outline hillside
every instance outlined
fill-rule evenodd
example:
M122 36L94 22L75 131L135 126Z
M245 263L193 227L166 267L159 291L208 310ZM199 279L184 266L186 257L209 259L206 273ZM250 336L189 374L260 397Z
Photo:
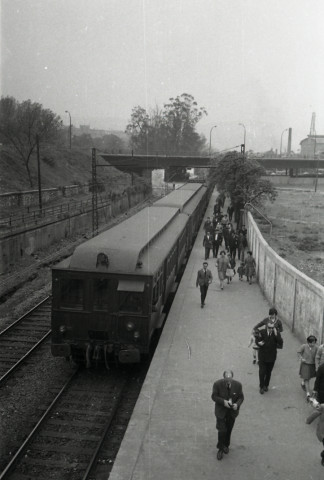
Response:
M83 150L79 149L74 149L70 150L65 147L45 146L41 146L40 151L40 156L41 160L40 164L42 188L61 187L61 186L77 184L87 184L91 179L91 153L90 149ZM37 158L35 153L30 160L30 169L32 174L33 186L32 188L29 182L26 167L16 153L9 147L2 146L0 154L0 193L37 189L38 187L37 172ZM122 186L130 185L131 179L130 175L121 172L113 167L102 168L98 166L97 173L97 180L110 187ZM98 155L96 163L101 164L105 163Z

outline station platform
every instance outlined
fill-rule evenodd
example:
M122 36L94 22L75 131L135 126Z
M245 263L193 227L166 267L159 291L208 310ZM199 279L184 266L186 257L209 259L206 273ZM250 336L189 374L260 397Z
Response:
M204 310L200 306L200 290L196 286L196 276L204 260L203 231L201 227L162 334L161 338L110 476L108 480L205 480L226 479L253 480L318 480L324 478L324 468L321 464L320 454L322 447L315 434L317 420L306 426L305 419L314 409L305 401L305 394L300 387L299 364L297 353L300 343L285 326L282 335L284 343L283 349L278 351L277 360L273 370L269 391L262 396L259 392L258 365L252 364L252 349L248 347L252 327L268 315L269 306L256 282L251 285L235 276L230 286L226 284L221 292L214 259L209 258L209 267L213 275L213 282L209 287ZM229 454L217 461L217 436L214 403L211 398L213 382L222 377L224 369L234 370L234 378L242 382L245 399L233 429ZM205 215L211 215L216 196L214 192Z

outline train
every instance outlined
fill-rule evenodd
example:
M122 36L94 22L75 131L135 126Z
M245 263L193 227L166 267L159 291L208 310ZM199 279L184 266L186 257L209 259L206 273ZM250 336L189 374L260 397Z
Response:
M200 183L187 183L120 223L76 247L72 255L59 263L52 268L51 352L54 357L63 357L78 363L85 363L88 368L96 361L103 360L108 367L110 361L121 363L137 363L150 353L151 343L155 333L161 330L165 317L165 308L170 294L174 289L175 282L191 249L201 223L211 195L210 188Z

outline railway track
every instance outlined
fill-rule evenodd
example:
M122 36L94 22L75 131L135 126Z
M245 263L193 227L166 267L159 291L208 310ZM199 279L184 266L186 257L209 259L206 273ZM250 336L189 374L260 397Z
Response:
M0 385L23 363L29 358L36 349L47 340L51 333L50 325L51 307L51 298L49 296L9 326L0 332Z
M123 372L119 369L109 370L90 370L79 369L74 372L17 451L0 475L0 480L44 479L67 480L90 480L96 478L100 471L107 479L112 466L146 373L147 368L141 367L140 373L135 369L130 367Z

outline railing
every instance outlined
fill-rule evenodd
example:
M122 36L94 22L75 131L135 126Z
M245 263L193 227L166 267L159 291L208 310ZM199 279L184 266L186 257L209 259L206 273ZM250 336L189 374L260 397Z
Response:
M25 213L19 212L13 213L6 217L0 218L0 236L6 234L24 230L36 226L43 225L49 222L62 219L92 211L92 198L90 197L80 201L74 201L63 203L40 209L36 209L32 211L27 210ZM161 188L157 187L152 187L153 195L160 197L165 195L174 190L167 185L163 185ZM113 200L109 194L107 194L98 196L98 207L107 207L113 204Z
M252 204L248 202L244 205L244 209L246 209L247 206L249 206L255 209L258 214L267 221L270 225L270 237L272 234L272 222L256 207Z
M51 221L69 217L73 215L85 213L92 209L91 199L86 199L78 202L74 201L50 207L35 210L31 212L21 213L14 213L7 217L0 219L0 234L10 231L18 230L46 223L47 221ZM105 198L99 197L99 205L103 207L111 204L111 200L107 197Z

